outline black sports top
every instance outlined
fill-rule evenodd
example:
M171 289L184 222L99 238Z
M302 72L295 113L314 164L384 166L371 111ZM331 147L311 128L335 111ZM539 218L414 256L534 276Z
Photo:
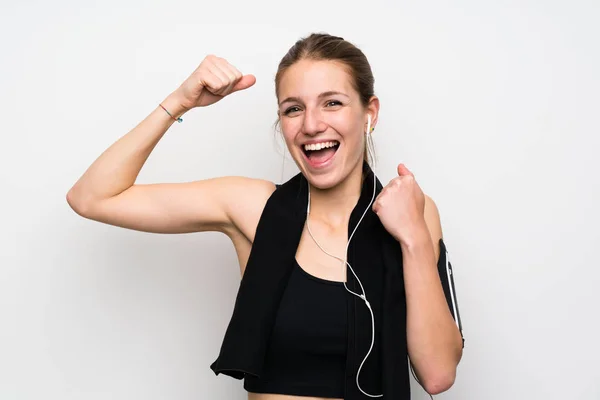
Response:
M347 329L347 304L348 296L352 296L345 288L342 282L326 280L309 274L296 261L277 313L269 346L266 353L264 371L260 378L247 374L244 381L244 388L250 392L333 398L344 398L344 389L346 365Z

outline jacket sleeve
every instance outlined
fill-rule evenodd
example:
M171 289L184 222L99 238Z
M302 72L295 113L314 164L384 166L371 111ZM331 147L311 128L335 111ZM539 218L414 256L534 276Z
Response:
M448 306L460 332L462 339L464 349L464 342L465 342L459 310L455 285L454 282L454 273L447 249L443 239L439 240L440 252L437 267Z

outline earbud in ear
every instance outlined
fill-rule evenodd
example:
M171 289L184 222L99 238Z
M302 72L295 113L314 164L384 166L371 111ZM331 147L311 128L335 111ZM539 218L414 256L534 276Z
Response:
M368 118L367 129L366 134L369 134L371 130L371 118L370 114L368 114Z

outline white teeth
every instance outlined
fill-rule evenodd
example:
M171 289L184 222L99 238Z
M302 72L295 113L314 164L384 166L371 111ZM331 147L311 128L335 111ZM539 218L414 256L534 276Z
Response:
M310 144L304 145L304 149L308 151L312 151L321 150L321 149L333 147L338 144L338 142L332 141L328 142L325 142L313 144Z

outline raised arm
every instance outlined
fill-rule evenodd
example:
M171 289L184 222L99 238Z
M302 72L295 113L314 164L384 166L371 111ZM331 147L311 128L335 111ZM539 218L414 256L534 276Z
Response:
M248 213L256 213L274 188L272 182L240 177L224 177L184 183L135 184L139 172L155 147L176 119L194 107L203 107L214 103L231 93L248 88L256 82L254 76L242 74L224 59L209 55L180 87L168 96L161 104L166 110L158 106L141 122L102 153L91 165L67 193L67 201L74 211L86 218L113 225L142 231L162 233L180 233L213 230L230 234L240 224L238 220ZM247 197L245 204L237 204L242 194Z

